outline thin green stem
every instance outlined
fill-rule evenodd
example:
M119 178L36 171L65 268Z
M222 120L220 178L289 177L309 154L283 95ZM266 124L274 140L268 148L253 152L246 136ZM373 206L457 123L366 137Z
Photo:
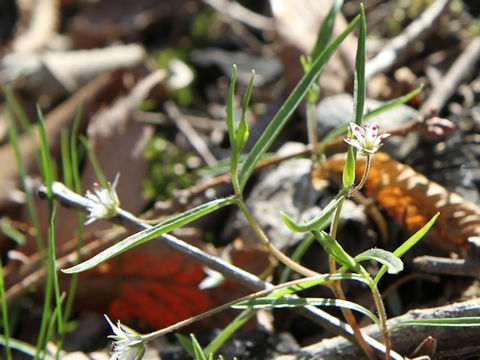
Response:
M361 266L359 266L359 272L362 276L367 282L372 292L379 318L382 327L381 329L384 340L386 360L391 360L390 350L391 352L391 343L387 326L387 319L385 307L382 298L375 281L371 277L367 271Z
M10 342L10 328L8 318L8 312L7 303L8 302L4 301L5 297L5 292L3 272L3 267L0 256L0 296L2 300L1 302L2 316L2 323L4 332L5 344L5 352L7 360L11 360L12 358L11 350L9 342Z
M296 262L291 259L274 246L258 224L252 215L246 204L240 199L237 204L245 216L249 224L252 228L260 240L275 257L279 261L293 270L305 276L315 276L320 274L307 268Z
M34 229L36 244L40 255L42 263L45 263L46 258L44 241L41 232L37 229L40 229L38 217L35 206L32 192L30 188L27 184L27 170L20 151L18 140L18 134L13 115L9 107L7 107L7 117L9 124L9 140L13 148L18 169L20 181L21 181L22 187L26 195L26 200L28 212Z
M344 308L340 308L346 320L351 327L359 345L365 353L369 359L373 360L375 357L373 350L369 344L365 340L361 332L357 322L351 310ZM330 236L334 239L336 239L337 230L344 199L343 198L335 211L330 230ZM347 300L339 281L334 281L330 287L333 292L335 297L342 300ZM334 258L330 256L329 259L330 273L333 274L337 273L336 263Z
M309 142L314 149L316 148L318 142L317 133L316 120L316 116L315 112L316 108L315 103L308 101L307 104L306 119L307 117L307 126L308 138Z
M349 191L349 195L350 195L357 191L361 189L365 183L368 176L369 171L371 166L372 156L374 155L368 155L366 160L364 172L362 177L358 185L357 185L352 189Z

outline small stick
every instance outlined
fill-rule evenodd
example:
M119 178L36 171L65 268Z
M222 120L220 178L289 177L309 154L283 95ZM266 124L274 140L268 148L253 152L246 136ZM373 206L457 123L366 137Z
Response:
M435 23L444 12L450 0L437 0L402 32L403 33L389 41L378 54L367 62L365 72L365 78L370 79L376 74L390 71L404 61L407 56L411 53L412 45L425 39L432 30Z
M446 106L448 101L457 90L458 86L475 70L475 65L480 59L480 37L475 37L469 44L453 64L445 75L433 90L428 98L422 106L421 111L432 107L437 109L439 112Z
M414 259L413 263L417 269L430 273L463 276L467 276L480 277L480 262L462 259L455 259L430 256L421 256Z
M251 27L264 31L270 31L274 29L274 20L254 12L244 7L235 1L219 0L204 0L204 2L216 10L234 19Z
M205 162L209 166L215 166L218 162L214 155L210 151L208 146L198 134L192 126L182 115L176 106L173 102L165 102L165 109L167 114L173 121L177 126L180 131L184 134L186 138L190 143L196 151Z

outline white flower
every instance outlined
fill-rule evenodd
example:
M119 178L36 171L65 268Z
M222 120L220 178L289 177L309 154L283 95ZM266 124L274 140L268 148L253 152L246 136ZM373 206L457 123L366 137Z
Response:
M379 126L376 122L366 124L362 127L350 121L350 127L351 131L355 137L355 139L348 137L343 140L349 145L353 146L361 151L362 155L368 156L373 154L378 151L380 147L383 140L390 136L390 134L385 133L379 136L378 134Z
M85 224L87 225L93 222L98 219L113 217L116 213L119 205L120 204L118 196L115 190L118 180L118 174L116 175L112 186L109 182L107 188L102 188L98 183L94 183L94 188L93 193L87 189L85 196L89 201L87 207L88 212L89 210L89 217Z
M111 322L107 315L104 315L115 335L109 335L109 338L114 339L113 348L110 360L120 360L124 359L129 360L140 360L143 356L145 352L145 347L144 342L140 334L127 326L122 324L118 321L116 326Z

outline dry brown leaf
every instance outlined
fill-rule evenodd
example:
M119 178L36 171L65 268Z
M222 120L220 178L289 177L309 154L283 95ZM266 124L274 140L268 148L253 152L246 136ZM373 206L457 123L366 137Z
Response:
M367 195L374 198L379 205L383 208L399 223L405 226L409 233L414 233L427 223L438 211L442 214L424 239L427 243L448 252L452 251L460 253L468 258L471 246L468 241L469 237L480 236L480 207L457 194L430 180L410 167L395 160L385 153L376 153L373 159L369 175L364 187ZM339 172L343 170L346 154L338 154L329 158L327 162L328 168ZM358 180L362 176L365 165L365 160L364 156L358 156L356 174Z

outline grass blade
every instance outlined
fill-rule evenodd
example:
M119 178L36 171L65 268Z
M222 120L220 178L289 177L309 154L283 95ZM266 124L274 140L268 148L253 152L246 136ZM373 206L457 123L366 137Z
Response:
M243 166L239 175L239 182L240 188L242 191L246 183L257 163L270 146L285 125L288 120L298 106L313 83L317 80L320 73L327 61L343 40L353 29L361 16L357 16L347 27L344 32L327 47L318 57L313 63L311 69L305 74L274 117L250 152Z
M49 269L48 276L51 280L53 285L56 302L56 306L58 313L57 317L58 321L58 333L63 336L63 320L61 308L61 298L56 267L55 240L55 212L53 195L52 191L53 175L50 151L48 144L46 131L42 113L38 105L37 107L37 111L39 123L39 134L41 150L41 154L45 184L47 192L48 212L49 217L48 238L48 263Z
M419 241L421 240L434 224L441 213L437 213L431 220L413 235L394 251L393 254L399 258L402 256ZM387 266L383 265L374 280L375 284L378 284L378 282L387 270Z
M423 84L414 90L404 95L391 100L386 102L377 108L366 113L363 117L364 120L373 117L393 108L399 105L407 103L409 101L423 91Z
M446 318L426 319L422 319L410 320L397 323L392 326L388 331L392 331L397 328L407 326L431 326L454 327L474 327L480 326L480 317L461 317L457 318Z
M124 252L129 249L139 245L191 222L222 207L235 203L237 200L233 198L224 198L215 200L199 206L156 225L134 234L105 250L93 257L79 264L67 269L61 270L65 273L69 274L81 272L90 269L107 260Z
M353 100L354 104L353 115L353 122L359 125L362 123L366 89L365 76L365 67L366 57L365 53L366 31L366 26L365 13L363 4L360 4L360 29L357 43L356 68L354 78L354 89Z
M192 345L196 360L207 360L204 352L193 333L189 336L191 337Z
M8 319L8 310L7 306L6 301L1 301L2 319L2 323L4 335L4 342L6 359L11 360L12 358L10 342L11 341L10 336L10 327ZM5 290L3 272L3 265L0 257L0 295L1 299L5 299Z
M311 54L311 59L316 59L321 53L325 48L330 41L332 37L337 12L338 12L343 4L343 0L333 0L329 12L323 21L319 29L316 42Z
M13 349L17 350L32 357L34 357L36 353L37 349L33 346L32 345L22 341L16 339L10 338L9 341L9 346ZM42 354L42 359L47 360L52 360L56 359L54 357L50 355L45 353L46 354ZM6 339L4 335L0 335L0 345L5 346L6 346Z
M370 318L375 324L380 327L380 321L371 311L362 306L350 301L331 298L289 298L287 297L277 298L265 297L243 301L232 306L232 308L241 309L249 309L258 310L268 308L282 308L303 307L308 305L315 306L330 306L350 309L363 314Z

